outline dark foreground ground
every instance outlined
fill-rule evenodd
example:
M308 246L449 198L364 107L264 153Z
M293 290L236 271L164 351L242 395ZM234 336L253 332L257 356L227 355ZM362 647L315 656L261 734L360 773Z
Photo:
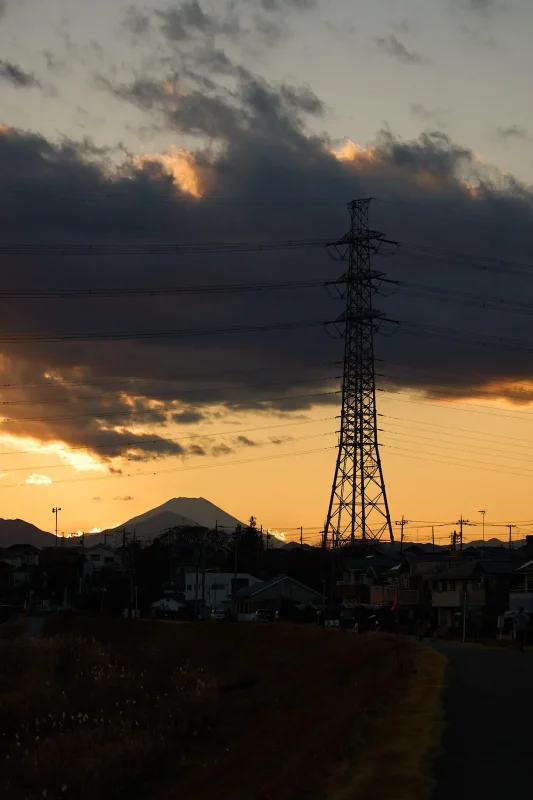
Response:
M357 636L322 630L316 626L270 625L142 623L118 619L72 617L48 619L41 632L36 625L0 641L0 729L6 735L0 736L1 798L7 800L113 800L121 795L140 800L181 800L184 796L202 800L322 800L330 796L329 787L342 761L354 761L383 710L410 685L411 643L401 642L399 654L405 670L398 675L395 638L379 634Z
M444 698L444 705L447 726L443 742L444 753L437 764L436 776L438 784L432 800L470 800L474 798L512 800L530 796L532 791L533 678L533 650L529 649L523 654L512 648L503 649L455 643L439 643L434 647L449 659L448 686Z

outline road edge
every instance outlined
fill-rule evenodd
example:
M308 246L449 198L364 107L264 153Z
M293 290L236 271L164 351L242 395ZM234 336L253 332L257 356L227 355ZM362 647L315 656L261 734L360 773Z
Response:
M428 647L413 643L412 655L414 663L414 669L405 689L393 699L376 725L369 743L360 750L355 761L343 771L342 784L328 793L328 800L373 800L377 797L385 797L397 800L429 800L436 783L433 776L435 762L440 751L444 726L443 695L447 665L445 656Z

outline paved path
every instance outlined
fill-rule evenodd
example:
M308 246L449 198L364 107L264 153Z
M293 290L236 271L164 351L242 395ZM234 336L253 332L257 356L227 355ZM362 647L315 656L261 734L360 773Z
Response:
M478 798L485 800L522 800L533 793L532 765L533 755L533 648L522 654L514 649L502 649L452 643L436 643L435 648L449 659L448 687L444 699L447 727L443 739L444 754L437 763L436 775L438 784L432 800L471 800Z

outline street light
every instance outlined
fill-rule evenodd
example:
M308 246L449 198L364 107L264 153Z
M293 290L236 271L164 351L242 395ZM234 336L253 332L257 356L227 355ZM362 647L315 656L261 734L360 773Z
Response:
M62 509L58 507L52 509L52 513L56 514L55 515L55 545L57 548L58 544L58 514Z
M479 512L482 516L482 534L483 546L485 543L485 517L486 511L484 510L480 510Z

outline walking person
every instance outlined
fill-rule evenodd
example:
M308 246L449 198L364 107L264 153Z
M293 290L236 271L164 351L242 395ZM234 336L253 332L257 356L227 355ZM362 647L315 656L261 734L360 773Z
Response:
M524 608L520 607L518 614L514 618L515 637L521 652L524 652L524 649L527 631L529 624L529 616L524 612Z

